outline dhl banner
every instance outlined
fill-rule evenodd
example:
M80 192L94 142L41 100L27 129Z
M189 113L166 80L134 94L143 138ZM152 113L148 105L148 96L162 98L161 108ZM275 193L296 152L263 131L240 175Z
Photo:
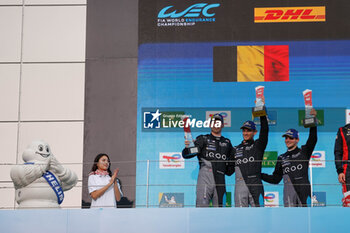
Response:
M278 23L289 22L326 22L326 11L325 6L321 6L317 7L288 7L266 8L254 8L254 23L269 23L274 22Z

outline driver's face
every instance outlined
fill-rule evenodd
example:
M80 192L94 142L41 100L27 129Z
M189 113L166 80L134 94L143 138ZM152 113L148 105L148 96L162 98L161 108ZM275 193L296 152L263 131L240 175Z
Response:
M253 138L257 132L256 131L245 128L243 128L242 131L243 139L246 141L253 139Z
M299 141L299 139L297 139L287 136L285 136L285 142L286 146L288 149L292 149L292 148L296 147Z
M211 131L214 133L218 134L221 133L222 129L224 126L224 124L219 120L213 120L212 123Z

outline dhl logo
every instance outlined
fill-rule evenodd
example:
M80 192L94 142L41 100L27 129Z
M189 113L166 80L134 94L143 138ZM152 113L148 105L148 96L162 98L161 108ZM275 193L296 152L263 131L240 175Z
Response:
M290 7L268 8L254 8L254 21L255 23L288 22L325 22L326 18L325 7L324 6L320 7Z

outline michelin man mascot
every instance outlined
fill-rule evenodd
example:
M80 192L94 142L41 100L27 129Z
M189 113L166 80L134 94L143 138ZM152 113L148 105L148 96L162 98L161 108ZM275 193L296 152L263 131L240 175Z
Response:
M21 165L17 165L12 168L10 174L15 187L15 198L20 208L59 208L64 198L64 191L68 190L74 187L77 182L77 175L69 169L62 166L54 156L51 151L50 146L45 142L41 140L37 141L33 141L26 149L23 153L22 157L25 163Z

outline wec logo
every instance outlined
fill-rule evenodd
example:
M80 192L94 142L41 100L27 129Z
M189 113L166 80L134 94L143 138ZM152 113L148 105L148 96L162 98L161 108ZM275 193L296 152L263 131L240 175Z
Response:
M210 13L209 10L213 8L216 8L220 6L220 4L216 4L199 3L192 5L183 11L177 13L176 9L172 11L170 9L174 7L172 6L168 6L164 8L159 12L158 17L159 18L170 18L191 17L195 18L201 16L201 14L205 17L212 17L216 14L214 13Z
M254 22L257 23L282 22L322 22L326 21L325 18L326 14L325 11L325 7L282 7L278 8L254 8Z

